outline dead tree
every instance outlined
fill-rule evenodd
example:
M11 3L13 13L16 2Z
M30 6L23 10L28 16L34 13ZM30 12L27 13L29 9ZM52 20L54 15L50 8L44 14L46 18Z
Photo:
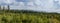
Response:
M3 5L3 10L4 12L5 8Z
M1 9L1 4L0 6L0 11Z
M9 4L8 6L8 12L10 9Z

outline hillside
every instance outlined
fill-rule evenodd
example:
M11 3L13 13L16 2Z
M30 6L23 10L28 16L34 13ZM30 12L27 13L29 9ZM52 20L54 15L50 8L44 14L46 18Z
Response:
M0 13L0 23L60 23L60 14L56 13L51 13L39 12L32 11L22 10L18 11L20 10L12 10L8 11L6 10L4 11L0 11L4 13Z

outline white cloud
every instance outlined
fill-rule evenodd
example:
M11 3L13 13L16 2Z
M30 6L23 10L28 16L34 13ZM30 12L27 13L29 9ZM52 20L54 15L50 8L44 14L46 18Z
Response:
M60 12L59 9L60 11L60 7L58 9L57 5L58 7L57 3L54 3L53 0L29 0L31 1L27 3L29 4L26 4L31 6L26 6L25 8L24 3L25 2L17 2L14 0L10 0L4 1L6 0L0 0L1 3L2 1L6 3L8 2L9 4L13 3L15 5L11 5L11 9L20 9L21 10L22 9L27 10L25 9L29 10L40 11L52 12ZM59 1L58 4L60 5L60 0L56 0L54 1ZM36 5L37 5L37 6L36 7ZM57 9L56 10L56 8L57 8Z
M4 3L9 4L13 3L15 0L0 0L0 3Z

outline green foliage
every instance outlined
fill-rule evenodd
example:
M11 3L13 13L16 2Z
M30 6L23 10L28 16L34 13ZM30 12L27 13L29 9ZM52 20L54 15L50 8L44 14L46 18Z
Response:
M54 13L44 13L40 12L42 13L38 12L40 13L36 12L31 13L29 12L25 12L25 13L17 11L18 12L15 11L14 13L12 9L9 13L6 9L5 13L0 13L0 23L60 23L60 14Z

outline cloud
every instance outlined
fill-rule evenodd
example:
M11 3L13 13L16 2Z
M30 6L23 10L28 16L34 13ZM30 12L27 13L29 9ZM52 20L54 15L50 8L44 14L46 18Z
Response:
M6 4L10 4L14 3L15 0L0 0L0 5Z
M60 12L59 9L60 11L60 0L21 0L19 3L19 0L18 1L14 0L0 0L0 4L3 3L9 4L7 3L12 4L11 7L11 9L15 9L24 10L29 10L40 11L53 12Z

